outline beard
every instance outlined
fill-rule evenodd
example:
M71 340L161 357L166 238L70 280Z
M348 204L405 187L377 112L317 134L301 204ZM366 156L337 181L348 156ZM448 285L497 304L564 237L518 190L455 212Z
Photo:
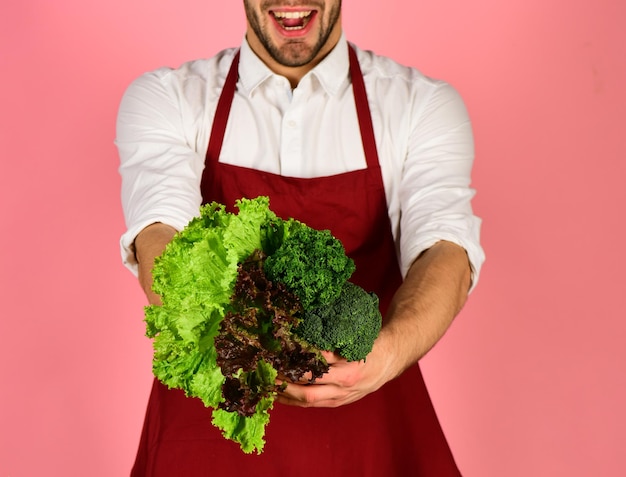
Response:
M316 21L320 21L319 34L313 46L310 46L301 40L297 39L291 40L287 40L285 44L279 47L272 39L268 31L269 27L267 22L262 23L258 13L253 8L249 3L249 0L244 0L244 5L247 19L252 29L262 45L274 61L281 65L289 67L298 67L303 66L313 61L326 44L332 32L338 21L341 11L341 0L331 5L327 20L320 13L326 14L319 9L318 10ZM262 2L260 8L263 12L267 7L267 2Z

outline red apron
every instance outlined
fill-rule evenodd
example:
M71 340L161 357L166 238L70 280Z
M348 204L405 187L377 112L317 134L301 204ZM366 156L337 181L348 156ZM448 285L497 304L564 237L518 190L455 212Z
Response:
M225 440L211 424L211 411L197 398L186 398L181 390L170 390L155 379L150 398L138 455L131 475L156 477L245 476L345 476L367 477L408 476L459 477L459 473L432 406L418 364L377 391L354 403L337 408L306 409L275 404L266 431L266 444L261 455L243 453L236 443ZM209 144L201 186L203 202L216 201L231 206L241 197L269 196L271 209L284 218L293 217L317 229L328 229L343 242L347 252L355 261L356 271L351 280L380 297L383 316L393 295L401 282L367 98L360 68L354 52L350 47L350 71L367 165L366 169L331 176L307 179L287 177L218 162L219 156L238 77L238 54L234 60L219 100Z

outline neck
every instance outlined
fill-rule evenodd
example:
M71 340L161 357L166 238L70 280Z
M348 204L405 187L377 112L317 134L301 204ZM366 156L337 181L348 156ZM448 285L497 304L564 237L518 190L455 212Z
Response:
M300 66L290 66L280 63L273 58L265 48L254 33L248 30L246 38L251 49L267 66L271 70L276 74L284 77L289 81L292 88L296 88L302 78L323 60L337 44L342 34L341 29L338 24L331 33L323 47L319 51L312 60Z

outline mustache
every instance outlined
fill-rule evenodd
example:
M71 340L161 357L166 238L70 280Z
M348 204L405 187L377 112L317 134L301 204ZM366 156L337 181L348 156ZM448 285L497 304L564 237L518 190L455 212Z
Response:
M315 0L303 0L299 1L295 0L286 1L274 0L265 0L261 2L260 7L265 10L271 9L271 7L314 7L317 9L322 9L325 7L325 3L323 1Z

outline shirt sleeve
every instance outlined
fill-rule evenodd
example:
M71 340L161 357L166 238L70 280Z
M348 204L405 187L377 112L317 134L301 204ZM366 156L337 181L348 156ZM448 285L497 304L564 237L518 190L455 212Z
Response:
M467 110L460 96L454 88L443 82L435 82L430 95L414 112L408 146L408 153L400 187L401 229L400 246L402 271L404 276L419 254L442 239L458 244L466 250L472 270L472 289L476 285L484 259L484 253L480 244L480 232L481 220L473 213L471 202L475 192L470 186L474 152L473 132Z
M122 261L136 275L137 267L133 245L136 235L144 228L152 223L161 222L180 230L198 213L201 202L199 186L203 162L185 138L179 102L176 98L176 89L169 82L170 70L163 69L141 76L130 85L123 96L118 113L115 143L120 155L121 193L122 205L127 229L120 239Z

